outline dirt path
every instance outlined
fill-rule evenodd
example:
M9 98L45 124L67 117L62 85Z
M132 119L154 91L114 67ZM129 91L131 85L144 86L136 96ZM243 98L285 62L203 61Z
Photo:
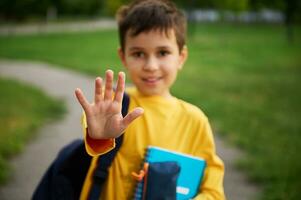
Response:
M0 26L0 35L17 35L38 34L44 33L65 32L74 32L83 31L100 30L116 28L118 26L117 25L114 19L108 19L110 18L106 19L93 20L83 21L66 22L48 23L35 23L33 24L3 25Z
M28 144L23 153L11 160L14 172L13 176L8 184L0 188L0 200L25 200L30 198L34 189L38 183L42 175L56 155L59 149L74 138L81 137L81 130L79 120L81 114L81 110L74 97L73 91L76 87L80 87L84 90L86 94L93 94L93 78L73 72L57 68L47 64L35 62L8 61L2 60L0 63L0 77L8 77L19 80L28 84L31 84L41 89L51 96L62 99L66 102L68 112L65 117L61 121L50 123L39 129L38 137L33 141ZM216 138L217 149L219 154L224 161L226 166L225 185L225 190L228 200L253 200L259 190L248 182L243 174L236 170L233 165L235 160L241 155L238 151L226 145L219 137L215 136Z

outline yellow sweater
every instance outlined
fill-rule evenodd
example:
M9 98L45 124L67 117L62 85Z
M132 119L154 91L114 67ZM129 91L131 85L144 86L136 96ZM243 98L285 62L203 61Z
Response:
M152 145L204 158L207 164L203 181L199 193L195 199L198 200L220 200L225 199L223 187L224 165L220 158L216 155L214 141L211 129L207 118L199 108L176 98L168 99L158 96L152 96L150 97L142 96L135 88L128 91L130 99L129 111L138 106L144 108L144 115L136 120L125 130L123 143L116 156L109 170L108 178L102 189L101 199L108 200L124 200L131 199L134 193L135 182L131 175L133 171L138 172L147 146ZM115 145L114 140L107 140L98 144L94 144L86 141L86 148L88 153L94 157L85 180L80 199L86 199L91 186L92 173L96 166L97 157L102 154L112 149ZM87 125L84 115L83 120L83 128L85 135Z

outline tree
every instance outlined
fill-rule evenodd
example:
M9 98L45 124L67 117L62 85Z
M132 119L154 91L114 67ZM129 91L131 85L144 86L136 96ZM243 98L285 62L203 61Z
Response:
M286 0L285 3L285 7L284 11L285 17L285 21L287 36L288 39L291 43L294 39L293 28L293 24L297 22L297 15L301 16L300 15L301 10L300 1L296 0Z
M279 10L284 14L285 18L285 22L287 37L289 41L293 41L294 36L293 31L293 24L300 22L301 16L301 4L299 0L250 0L250 1L249 5L251 9L258 10L264 8L273 8Z
M118 8L122 5L123 5L127 4L131 2L131 0L113 0L115 1L109 0L104 0L104 10L105 14L109 15L110 16L114 16Z

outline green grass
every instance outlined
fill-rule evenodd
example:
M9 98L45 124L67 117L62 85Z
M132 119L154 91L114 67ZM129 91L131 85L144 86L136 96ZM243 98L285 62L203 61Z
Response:
M238 164L249 176L254 181L264 189L261 199L300 199L301 177L301 162L297 150L301 148L300 106L301 98L300 88L301 56L301 29L297 26L295 42L290 44L286 41L284 28L280 26L269 26L257 25L256 26L211 24L197 26L194 32L189 35L189 59L172 90L174 94L201 107L209 117L215 130L227 140L245 151L247 156L240 160ZM106 68L117 70L122 69L116 53L118 41L116 31L65 34L65 33L25 36L0 37L0 57L19 59L40 60L52 63L93 75L102 75Z
M106 31L102 32L94 32L78 34L74 33L49 34L41 35L10 37L0 37L0 56L5 58L20 59L39 60L60 65L64 67L81 71L94 75L101 74L109 67L120 70L120 62L118 62L117 49L118 40L116 40L117 34L111 31Z
M33 139L34 136L38 127L52 119L59 117L64 112L63 102L51 99L38 90L33 88L8 79L0 79L0 91L1 95L0 102L0 174L0 184L4 183L9 177L11 170L8 161L9 158L22 150L28 141Z
M300 104L301 100L301 76L301 54L300 28L297 29L299 35L294 44L287 43L283 29L279 27L246 26L234 27L228 26L222 27L210 26L199 28L191 40L190 53L191 58L187 64L184 74L178 81L174 89L175 93L198 105L204 109L213 123L215 130L223 135L228 140L246 151L248 155L240 161L239 165L248 173L252 180L260 184L264 189L263 199L300 199L301 177L301 162L298 158L298 151L301 147L301 126L300 122L301 112ZM189 83L188 88L183 89L182 85Z

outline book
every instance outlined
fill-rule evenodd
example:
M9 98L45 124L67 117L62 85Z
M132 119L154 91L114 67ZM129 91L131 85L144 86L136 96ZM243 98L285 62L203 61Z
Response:
M205 167L206 169L206 162L204 159L186 154L168 150L163 148L152 146L148 146L145 157L144 162L150 163L154 162L175 161L180 167L180 173L177 180L176 197L177 200L186 200L192 198L196 196L199 190L200 185L203 178ZM139 181L136 187L134 198L136 200L141 200L143 191L143 181Z

